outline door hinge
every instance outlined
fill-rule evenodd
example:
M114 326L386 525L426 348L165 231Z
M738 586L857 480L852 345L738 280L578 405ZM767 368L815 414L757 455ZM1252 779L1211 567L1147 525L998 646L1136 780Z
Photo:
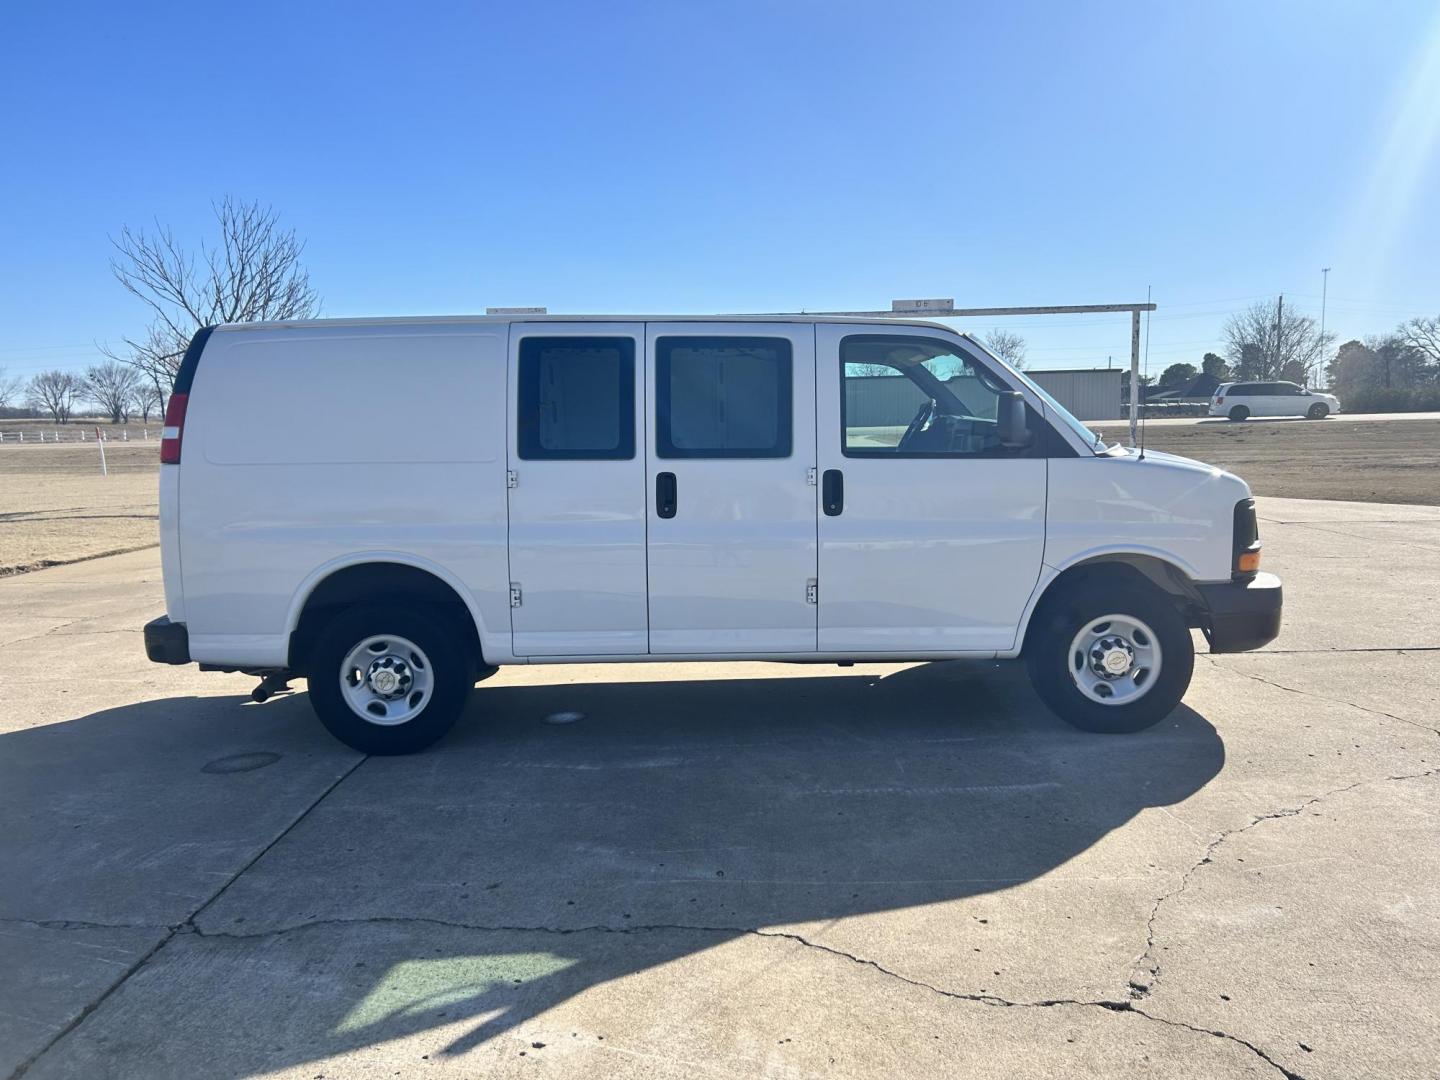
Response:
M517 608L522 605L522 590L519 583L512 582L509 587L510 607Z
M506 485L507 489L514 489L518 487L518 473L514 470L506 470Z
M810 604L818 604L818 579L807 579L806 592L806 601Z
M806 481L809 486L817 486L817 470L815 467L807 468Z

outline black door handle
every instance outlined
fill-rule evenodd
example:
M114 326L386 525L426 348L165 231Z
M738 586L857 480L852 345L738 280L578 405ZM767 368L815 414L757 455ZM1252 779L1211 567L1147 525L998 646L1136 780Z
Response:
M656 508L657 516L661 518L674 518L677 508L677 483L675 474L670 472L662 472L656 475Z
M832 469L824 471L822 483L822 506L824 513L828 516L838 516L843 512L844 504L844 488L843 473L839 470Z

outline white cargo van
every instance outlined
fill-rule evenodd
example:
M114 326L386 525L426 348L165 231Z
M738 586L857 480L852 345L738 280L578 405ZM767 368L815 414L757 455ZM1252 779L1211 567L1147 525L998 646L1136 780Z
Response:
M1089 731L1132 732L1158 721L1179 703L1193 672L1192 626L1219 652L1259 648L1279 633L1281 583L1260 572L1255 510L1245 482L1217 468L1161 453L1106 446L1031 381L963 334L926 322L821 318L469 317L227 325L201 331L188 348L167 413L161 465L161 533L167 615L144 628L150 659L260 675L264 688L303 675L318 717L337 738L366 753L404 753L429 745L453 724L475 682L505 664L703 660L909 661L1025 657L1039 696L1061 717Z

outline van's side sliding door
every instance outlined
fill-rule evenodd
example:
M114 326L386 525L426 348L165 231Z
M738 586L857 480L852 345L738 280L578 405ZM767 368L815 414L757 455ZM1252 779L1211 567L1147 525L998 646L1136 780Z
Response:
M644 452L638 434L643 392L643 327L640 323L515 323L510 328L508 397L509 545L513 650L517 656L645 654L648 647L646 576L646 485Z
M809 481L815 458L814 327L806 324L647 323L647 489L650 652L655 653L804 653L816 650L816 489Z

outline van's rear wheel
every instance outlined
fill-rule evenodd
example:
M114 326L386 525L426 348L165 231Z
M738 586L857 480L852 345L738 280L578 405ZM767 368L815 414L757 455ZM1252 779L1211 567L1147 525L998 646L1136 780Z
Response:
M1177 706L1187 689L1193 672L1194 645L1184 619L1168 596L1140 584L1091 582L1060 595L1042 611L1026 645L1026 658L1032 682L1045 704L1062 719L1083 730L1104 733L1127 733L1142 730L1161 720Z
M1328 405L1324 403L1316 403L1309 407L1307 414L1308 418L1317 420L1325 418L1328 415L1329 409Z
M1238 405L1233 407L1229 410L1228 417L1231 421L1245 421L1251 413L1247 406Z
M328 731L345 744L366 754L388 755L411 753L431 745L451 728L463 708L475 677L454 632L442 618L427 616L425 612L390 606L368 605L344 609L321 631L311 652L308 667L309 692L313 708Z

